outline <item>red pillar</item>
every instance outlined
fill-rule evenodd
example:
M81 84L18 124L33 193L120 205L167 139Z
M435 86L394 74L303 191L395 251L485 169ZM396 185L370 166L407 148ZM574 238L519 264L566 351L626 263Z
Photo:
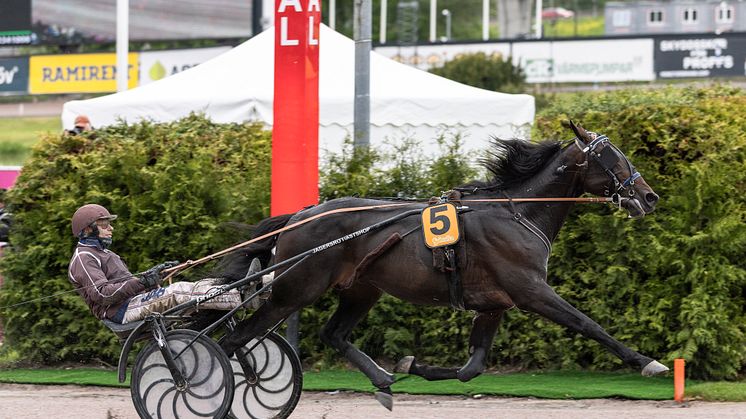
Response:
M321 16L320 0L275 0L275 63L272 156L272 181L271 216L295 212L306 206L318 203L318 127L319 23Z

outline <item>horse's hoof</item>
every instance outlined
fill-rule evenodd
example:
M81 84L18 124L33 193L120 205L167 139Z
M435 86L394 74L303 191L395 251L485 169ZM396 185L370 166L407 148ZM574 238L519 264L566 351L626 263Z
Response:
M409 374L409 372L415 360L414 356L406 356L399 361L398 361L394 368L394 372L399 373Z
M390 411L392 411L393 407L393 397L390 388L385 388L378 391L377 390L374 394L375 399L384 407Z
M642 371L642 375L647 377L659 375L669 371L669 368L662 364L657 361L653 360L644 367Z

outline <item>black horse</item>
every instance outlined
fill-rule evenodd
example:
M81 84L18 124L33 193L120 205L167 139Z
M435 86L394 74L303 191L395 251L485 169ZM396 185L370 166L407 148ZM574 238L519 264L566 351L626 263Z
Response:
M628 365L639 368L646 377L668 371L665 366L628 348L613 338L598 324L561 298L547 283L547 264L552 244L574 202L485 202L485 199L510 197L573 198L585 193L610 196L633 217L640 217L653 211L658 198L623 153L604 136L585 131L570 122L577 139L570 142L544 142L536 144L518 140L496 140L492 156L483 163L494 176L491 182L477 182L455 189L462 191L461 204L472 209L460 215L462 236L458 261L463 307L476 312L469 344L469 359L461 369L421 365L410 355L399 362L395 371L418 375L430 380L447 379L469 380L484 371L486 358L503 313L514 307L536 313L599 342ZM322 340L336 349L368 376L384 397L384 405L391 408L390 387L395 378L347 340L352 330L374 305L384 292L415 304L446 305L454 303L445 274L433 268L434 254L424 245L419 216L412 216L377 231L323 251L303 261L296 270L279 269L269 300L223 341L222 346L229 354L292 313L312 303L333 286L340 289L338 308L321 332ZM234 267L245 267L250 259L258 256L266 263L270 257L269 250L276 245L275 264L305 251L410 209L426 207L425 203L412 203L405 206L328 215L280 234L276 239L256 244L240 256L245 258ZM272 230L335 209L386 204L391 201L345 198L335 200L289 215L268 219L258 225L255 237ZM233 274L241 278L246 270Z

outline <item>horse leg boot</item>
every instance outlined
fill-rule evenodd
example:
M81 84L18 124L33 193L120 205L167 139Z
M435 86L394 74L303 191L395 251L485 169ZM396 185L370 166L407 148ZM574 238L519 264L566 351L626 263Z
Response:
M469 342L470 358L462 368L450 368L418 364L413 356L408 356L399 361L394 370L396 372L416 375L431 381L450 379L458 379L463 382L468 381L482 373L486 365L486 358L498 327L504 310L480 313L475 316Z
M375 395L376 400L389 410L393 409L393 399L390 387L395 381L394 376L386 371L378 365L366 354L351 344L348 340L352 330L357 324L368 312L381 296L381 291L365 283L356 283L351 288L341 291L338 306L335 312L320 332L321 339L326 344L334 348L368 377L379 390Z
M537 286L534 292L527 296L521 301L514 300L519 308L536 313L598 342L628 365L642 368L642 376L652 376L664 373L669 370L666 366L648 357L642 355L630 349L609 335L601 326L560 297L548 284L542 282L543 286Z

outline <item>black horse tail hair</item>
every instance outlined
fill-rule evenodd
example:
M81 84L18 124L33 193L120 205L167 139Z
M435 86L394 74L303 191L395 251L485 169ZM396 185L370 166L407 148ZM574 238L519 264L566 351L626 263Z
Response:
M251 263L254 258L259 258L263 267L267 267L272 259L272 249L275 245L277 239L277 235L272 236L251 244L232 253L224 257L222 261L218 264L216 276L224 278L229 282L237 281L245 277ZM256 238L280 229L286 225L294 214L285 214L283 215L267 218L254 225L251 229L251 239Z

